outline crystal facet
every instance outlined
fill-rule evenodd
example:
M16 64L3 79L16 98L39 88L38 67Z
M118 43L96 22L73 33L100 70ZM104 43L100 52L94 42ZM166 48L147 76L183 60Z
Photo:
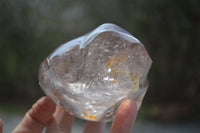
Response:
M142 43L125 30L113 24L104 24L87 34L62 45L51 54L41 63L39 71L39 84L46 94L57 104L71 114L83 119L95 121L102 121L106 122L114 119L118 107L124 100L131 99L135 101L139 110L140 105L148 87L147 74L151 66L152 62Z

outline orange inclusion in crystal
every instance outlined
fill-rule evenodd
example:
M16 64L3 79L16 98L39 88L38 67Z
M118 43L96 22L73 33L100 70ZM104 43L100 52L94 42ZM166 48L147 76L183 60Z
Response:
M54 92L53 93L53 94L60 102L61 98Z
M134 70L133 69L131 77L133 81L136 81L137 82L137 86L136 90L140 89L139 88L139 84L140 78L138 75L136 78L135 74L136 75Z
M110 74L111 78L112 76L113 78L116 73L118 76L123 72L118 68L118 69L113 67L115 66L113 65L118 65L119 66L123 65L124 61L127 60L127 53L119 53L115 55L107 61L106 67L111 69ZM115 80L113 80L112 83L119 83L119 81Z
M126 60L127 59L126 55L127 57L127 53L119 53L115 55L108 61L106 66L109 68L110 67L112 67L113 63L117 63L118 60L120 62L118 63L123 63L125 59Z
M87 111L84 109L83 108L83 113L82 117L90 120L96 120L97 118L98 117L88 114Z

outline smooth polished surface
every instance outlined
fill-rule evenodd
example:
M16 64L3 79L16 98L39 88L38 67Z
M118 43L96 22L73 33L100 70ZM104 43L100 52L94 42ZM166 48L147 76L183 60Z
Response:
M39 84L47 95L57 104L71 114L83 119L95 121L102 121L106 122L114 119L118 107L124 100L131 99L135 101L139 110L140 105L148 87L147 75L152 62L142 43L125 30L113 24L104 24L87 34L62 45L58 48L44 60L40 66L39 73Z

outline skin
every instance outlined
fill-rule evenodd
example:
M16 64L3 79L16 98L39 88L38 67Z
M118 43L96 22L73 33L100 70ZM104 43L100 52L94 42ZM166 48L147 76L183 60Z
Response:
M1 118L0 119L0 133L2 133L3 125Z
M55 105L55 104L50 98L46 97L43 97L38 100L26 114L22 121L19 124L13 131L13 133L41 133L46 126L46 133L70 133L71 131L72 126L74 118L75 117L71 115L66 112L59 107ZM137 109L136 104L133 102L135 101L127 100L120 105L117 111L115 119L110 130L110 133L131 133L131 131L135 121L137 113ZM104 133L105 127L105 123L97 122L87 121L85 128L83 132L84 133ZM3 124L2 123L1 118L0 120L0 133L2 133Z

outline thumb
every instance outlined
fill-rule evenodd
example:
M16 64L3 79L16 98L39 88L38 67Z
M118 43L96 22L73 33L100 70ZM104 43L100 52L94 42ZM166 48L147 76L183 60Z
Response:
M119 107L117 111L115 119L111 128L111 129L110 133L131 133L131 131L133 127L137 114L137 107L134 101L128 100L124 102L119 106Z

